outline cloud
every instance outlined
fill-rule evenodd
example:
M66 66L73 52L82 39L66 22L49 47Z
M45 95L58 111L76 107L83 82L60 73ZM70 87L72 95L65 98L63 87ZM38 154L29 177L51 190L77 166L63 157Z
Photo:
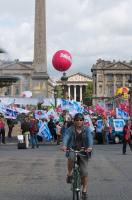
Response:
M84 73L89 73L92 66L98 58L106 59L129 60L131 59L132 45L132 14L131 10L132 4L131 0L85 0L69 0L65 1L59 0L46 0L46 8L47 44L47 54L48 72L52 75L61 76L61 73L55 70L52 65L52 57L54 53L60 49L65 49L71 53L73 58L73 63L68 72L69 73L80 71ZM5 0L0 2L0 11L1 15L0 24L0 46L8 50L11 59L19 58L21 60L26 60L33 61L34 33L34 0L24 0L19 2L18 0Z

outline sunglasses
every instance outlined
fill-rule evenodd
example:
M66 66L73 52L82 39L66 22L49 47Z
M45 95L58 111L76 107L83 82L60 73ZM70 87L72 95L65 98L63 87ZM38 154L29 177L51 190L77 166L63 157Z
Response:
M77 119L74 121L85 121L82 119Z

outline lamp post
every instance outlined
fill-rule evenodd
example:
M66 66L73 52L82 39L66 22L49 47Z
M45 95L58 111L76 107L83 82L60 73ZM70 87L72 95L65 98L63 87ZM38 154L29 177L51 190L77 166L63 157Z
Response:
M66 99L66 88L68 77L66 76L66 72L64 72L62 77L61 78L63 89L63 98Z
M128 81L129 85L129 96L130 94L129 99L129 109L130 119L132 123L132 74L130 74L130 77Z
M55 109L57 106L57 102L58 92L56 86L54 89L54 93L55 105Z

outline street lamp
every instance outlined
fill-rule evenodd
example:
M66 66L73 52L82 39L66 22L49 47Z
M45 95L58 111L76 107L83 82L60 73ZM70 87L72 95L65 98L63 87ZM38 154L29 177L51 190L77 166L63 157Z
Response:
M54 89L54 93L55 105L55 109L57 107L57 103L58 91L56 87Z
M129 109L130 119L132 122L132 74L130 74L130 77L128 81L129 88L129 92L130 96L129 97Z
M62 77L61 78L63 89L63 98L66 99L66 88L68 77L66 76L66 72L64 72Z

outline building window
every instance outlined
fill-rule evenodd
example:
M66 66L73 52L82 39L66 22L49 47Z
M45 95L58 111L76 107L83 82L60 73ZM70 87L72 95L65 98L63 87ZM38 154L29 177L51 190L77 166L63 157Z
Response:
M102 85L99 85L99 93L102 93Z
M15 95L19 95L20 94L19 87L16 87Z
M107 81L113 81L113 74L108 74L107 77Z
M125 80L127 83L130 78L130 74L126 74L128 75L125 75Z
M116 77L117 82L118 81L122 81L123 79L122 75L121 74L117 74Z
M113 96L114 94L114 89L113 85L109 85L108 88L108 93L107 93L109 97Z

